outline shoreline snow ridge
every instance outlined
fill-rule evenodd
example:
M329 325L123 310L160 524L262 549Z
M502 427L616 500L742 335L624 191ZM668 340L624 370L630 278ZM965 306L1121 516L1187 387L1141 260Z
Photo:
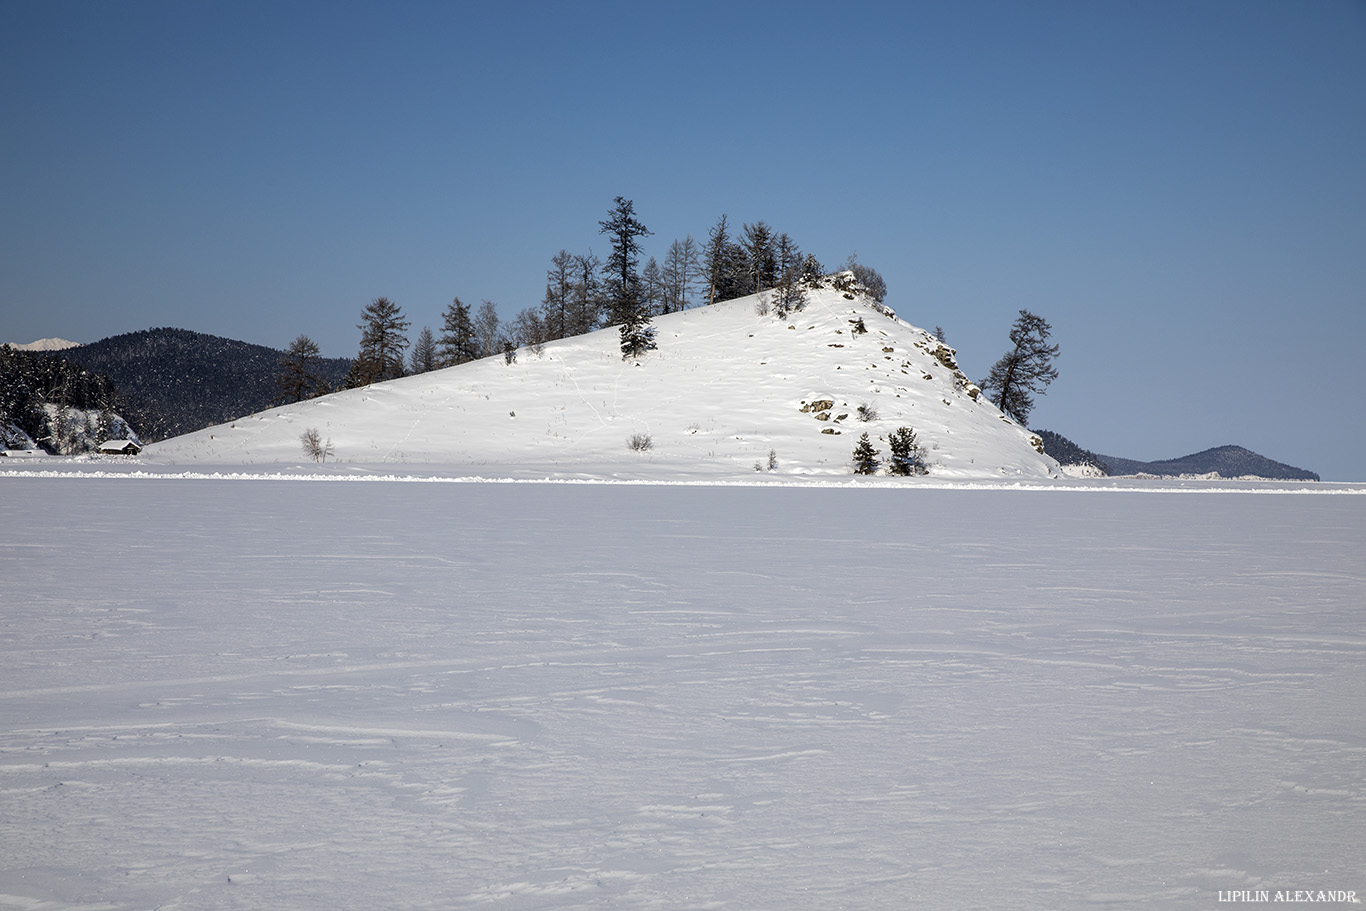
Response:
M1020 491L1066 493L1231 494L1289 495L1366 495L1366 483L1251 481L1217 481L1199 478L1174 484L1171 479L1155 480L1121 478L1046 482L902 479L900 483L884 483L894 479L838 478L711 478L695 479L547 476L532 474L522 477L488 474L399 474L382 471L383 465L347 474L315 471L301 465L297 471L244 471L227 469L198 471L132 468L126 470L26 468L0 470L0 478L41 478L276 482L289 481L390 483L579 485L683 487L807 488L883 490Z

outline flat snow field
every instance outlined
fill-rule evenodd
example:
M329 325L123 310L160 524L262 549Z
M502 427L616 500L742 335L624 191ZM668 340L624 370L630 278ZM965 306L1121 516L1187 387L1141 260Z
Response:
M8 909L710 909L1213 908L1232 895L1285 890L1366 895L1366 497L1196 492L717 487L9 477L0 479L0 907Z

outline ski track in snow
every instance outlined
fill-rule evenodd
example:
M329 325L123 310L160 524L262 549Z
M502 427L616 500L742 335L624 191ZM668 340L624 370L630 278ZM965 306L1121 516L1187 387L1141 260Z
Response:
M0 579L0 909L450 908L775 909L1214 907L1220 889L1345 889L1366 897L1360 825L1366 816L1366 513L1355 495L1248 496L1249 492L1360 494L1360 488L1285 485L929 486L854 491L834 483L793 485L287 483L387 476L157 472L89 466L8 472L0 482ZM1042 492L1220 492L1222 496L1042 496Z

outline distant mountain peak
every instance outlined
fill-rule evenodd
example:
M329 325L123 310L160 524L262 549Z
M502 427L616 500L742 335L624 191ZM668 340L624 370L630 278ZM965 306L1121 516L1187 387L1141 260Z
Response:
M16 350L35 351L56 351L79 347L81 343L59 338L45 338L28 343L7 343Z

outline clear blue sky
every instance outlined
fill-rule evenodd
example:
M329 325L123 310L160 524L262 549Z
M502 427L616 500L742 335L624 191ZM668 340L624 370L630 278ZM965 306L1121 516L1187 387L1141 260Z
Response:
M1062 348L1059 378L1030 421L1102 453L1157 460L1233 442L1336 479L1366 480L1366 4L1359 0L1281 2L652 3L0 2L0 342L60 336L83 342L150 327L175 326L280 347L305 332L331 357L355 354L361 308L381 294L396 301L417 328L435 326L450 298L494 300L505 318L540 301L550 257L558 250L607 252L597 227L617 194L633 199L655 256L688 232L701 239L723 211L734 224L764 219L831 266L855 252L887 278L890 305L913 324L944 327L967 373L979 379L1006 348L1009 325L1021 307L1047 317Z

